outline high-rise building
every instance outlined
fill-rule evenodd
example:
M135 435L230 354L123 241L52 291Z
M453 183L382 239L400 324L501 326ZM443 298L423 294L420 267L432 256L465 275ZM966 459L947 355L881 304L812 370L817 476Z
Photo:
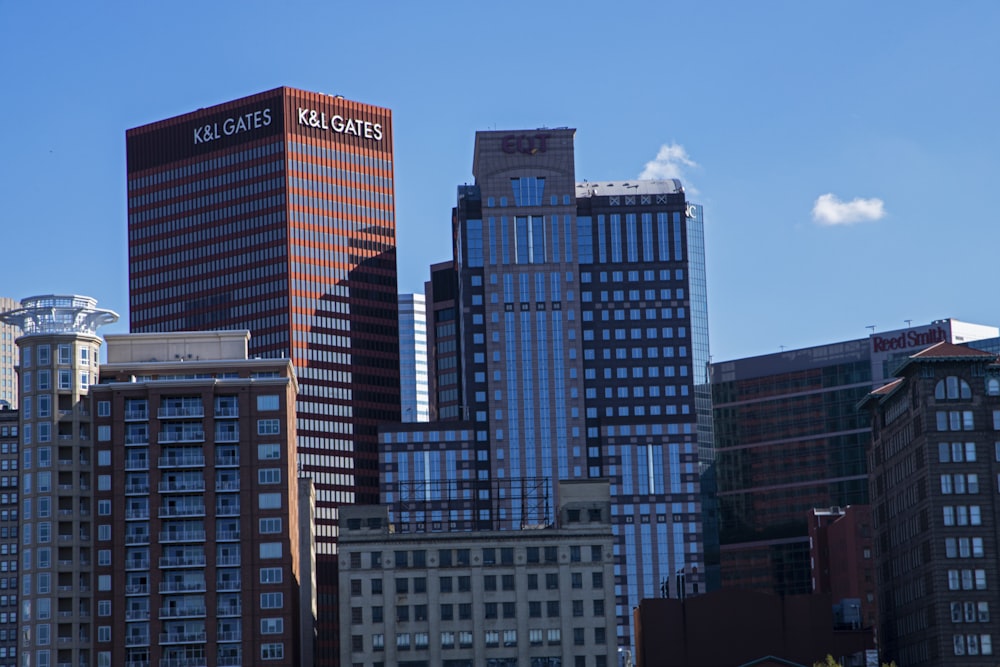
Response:
M939 341L965 342L997 336L998 328L945 319L906 329L875 333L864 338L711 364L719 512L722 585L782 594L803 594L813 591L807 515L812 509L868 503L868 470L864 453L870 434L868 415L856 407L869 391L892 378L895 368L911 354Z
M1000 365L995 354L942 342L912 355L897 372L898 378L867 396L862 406L871 413L872 435L869 451L878 601L880 660L916 667L966 665L981 667L996 665L993 640L1000 637L1000 614L997 591L1000 580L1000 542L997 531L1000 515L994 483L1000 479L1000 443L996 440L1000 422Z
M97 643L97 665L213 667L217 666L313 664L302 659L311 650L313 623L309 603L313 595L311 578L302 576L313 553L300 549L299 490L295 446L295 376L289 359L249 359L247 331L107 335L107 361L101 368L100 385L91 387L90 404L96 434L96 490L92 494L97 523L93 580L96 615L91 620Z
M345 503L378 501L377 424L401 419L391 111L333 96L283 87L129 130L126 135L128 162L130 325L133 332L239 329L251 330L250 356L291 358L299 381L297 450L300 470L315 481L320 625L319 663L336 661L335 572L336 508Z
M20 461L19 440L19 412L8 408L0 408L0 495L0 667L18 667L18 606L17 602L18 580L17 576L20 540L19 533L20 487L18 470Z
M689 595L705 591L699 464L711 462L711 431L707 375L708 351L701 208L687 201L679 181L575 182L574 129L477 132L473 164L474 184L460 186L453 215L454 261L434 267L427 301L433 401L439 422L417 427L382 428L383 495L400 530L511 529L552 524L559 502L557 480L609 477L615 540L615 594L619 644L628 644L631 610L641 598L659 595L664 581L681 582Z
M17 309L0 314L5 323L18 326L23 334L16 340L20 353L19 388L21 455L21 496L20 607L21 664L48 665L107 665L94 650L97 626L95 622L95 591L105 582L94 579L94 559L105 534L100 516L94 516L93 488L110 482L110 467L105 473L96 465L91 414L86 395L98 381L101 339L96 334L97 327L117 321L117 314L96 307L96 300L81 296L46 295L23 299Z
M11 408L16 408L18 395L17 379L15 372L18 362L18 349L14 341L20 335L20 331L16 325L0 321L0 410L5 405ZM16 309L20 306L17 301L8 297L0 297L0 313Z
M400 294L399 299L399 327L401 406L402 421L407 422L426 422L430 419L429 410L427 352L427 331L424 294Z

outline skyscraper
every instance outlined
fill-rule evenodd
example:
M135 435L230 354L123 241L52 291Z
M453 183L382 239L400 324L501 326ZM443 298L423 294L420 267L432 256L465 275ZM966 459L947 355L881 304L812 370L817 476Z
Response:
M21 664L103 664L93 652L95 586L102 584L94 579L95 540L103 538L92 500L94 484L110 483L110 466L103 473L94 464L93 417L86 399L91 386L97 384L101 341L96 334L97 327L117 321L117 313L96 308L96 300L81 296L46 295L23 299L19 308L0 315L5 323L18 326L23 333L17 340L20 353L20 417L22 473L21 569Z
M455 253L451 267L435 265L428 300L432 384L438 417L457 421L383 431L384 500L394 509L393 520L404 530L519 528L551 524L558 501L555 480L607 477L611 482L619 643L628 644L631 611L641 598L658 596L667 579L674 594L680 584L689 596L705 590L699 463L711 461L710 396L705 395L708 351L701 208L688 202L678 180L575 183L574 129L551 129L477 132L473 165L475 184L460 186L453 216Z
M301 470L315 481L320 623L332 622L334 612L336 507L345 503L378 501L377 423L400 420L399 364L391 112L383 108L284 87L129 130L126 135L128 156L130 318L132 332L228 329L251 330L250 356L291 358L298 378L298 459ZM320 629L319 662L336 660L333 625Z
M425 305L425 298L423 294L400 294L399 299L399 329L401 401L402 418L404 422L429 421L426 314Z

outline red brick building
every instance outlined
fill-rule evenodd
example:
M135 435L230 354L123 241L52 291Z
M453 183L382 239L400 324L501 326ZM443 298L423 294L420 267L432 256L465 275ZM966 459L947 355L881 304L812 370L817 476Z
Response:
M826 594L780 596L743 590L721 590L688 599L645 599L634 612L636 656L636 667L719 667L749 664L784 665L795 663L810 665L831 655L844 659L843 664L864 664L864 652L874 648L871 632L834 629L831 599Z
M838 507L810 510L809 518L810 558L813 576L813 591L819 593L829 593L835 607L836 622L843 625L870 628L875 626L877 616L873 550L871 507L867 505L853 505L842 508Z

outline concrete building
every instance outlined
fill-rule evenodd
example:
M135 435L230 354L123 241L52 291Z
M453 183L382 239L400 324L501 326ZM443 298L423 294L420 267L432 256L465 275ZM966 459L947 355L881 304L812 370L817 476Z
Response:
M300 387L297 407L299 467L315 481L317 564L321 632L317 661L331 665L337 654L335 606L337 509L342 504L378 502L377 424L401 420L391 111L334 96L283 87L128 130L127 135L130 331L251 330L250 356L292 359Z
M997 328L946 319L901 330L876 333L859 339L710 364L715 422L716 471L718 488L722 585L782 594L802 594L812 592L807 515L814 508L867 504L868 500L868 470L865 453L870 434L868 416L856 406L872 389L891 379L894 369L914 352L940 341L963 342L998 336Z
M996 665L993 640L1000 635L1000 614L997 591L1000 584L1000 539L1000 505L994 484L1000 479L1000 445L996 436L1000 425L1000 364L995 354L942 342L911 355L897 371L898 379L872 392L862 404L872 415L872 436L868 453L870 469L878 599L880 659L911 667Z
M301 664L302 636L312 637L312 616L300 618L300 598L313 602L312 580L301 578L301 562L313 556L300 543L299 484L295 448L295 404L297 385L290 359L249 359L247 331L210 333L130 334L107 336L107 363L101 368L101 383L91 388L90 402L95 416L98 485L92 501L97 510L96 588L98 664L177 667Z
M679 181L575 182L574 129L477 132L473 162L474 185L460 185L453 215L453 262L433 266L427 301L432 394L439 422L426 426L382 429L383 498L400 530L433 530L433 525L490 530L552 525L560 501L555 480L601 478L611 479L612 521L616 541L615 604L620 645L630 642L631 609L641 598L658 594L662 582L684 571L688 595L706 590L699 471L711 462L711 414L707 380L708 342L701 207L688 202Z
M101 339L96 335L97 327L117 321L117 313L97 308L95 300L81 296L46 295L23 299L17 309L0 313L0 319L23 332L16 342L19 348L19 423L21 446L20 487L21 507L20 628L20 665L111 665L96 643L105 638L97 632L95 596L105 580L97 581L94 575L96 545L108 537L99 516L95 518L94 485L110 485L110 467L103 472L96 464L93 419L87 394L98 381Z
M399 334L400 356L401 411L403 422L425 422L430 420L427 354L427 322L425 306L425 296L421 294L400 294L399 299Z
M527 665L534 667L612 667L616 662L613 540L607 482L561 482L558 527L503 531L396 533L384 506L344 508L345 525L341 538L341 616L344 620L340 664L357 666L398 665L409 667L513 667Z

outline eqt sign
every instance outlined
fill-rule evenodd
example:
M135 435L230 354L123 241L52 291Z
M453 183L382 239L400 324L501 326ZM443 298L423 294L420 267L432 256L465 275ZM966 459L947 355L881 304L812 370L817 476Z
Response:
M551 135L547 133L537 133L533 135L525 134L515 134L505 135L501 140L501 147L503 152L509 154L519 153L523 154L532 155L539 153L545 153L547 149L547 141Z

